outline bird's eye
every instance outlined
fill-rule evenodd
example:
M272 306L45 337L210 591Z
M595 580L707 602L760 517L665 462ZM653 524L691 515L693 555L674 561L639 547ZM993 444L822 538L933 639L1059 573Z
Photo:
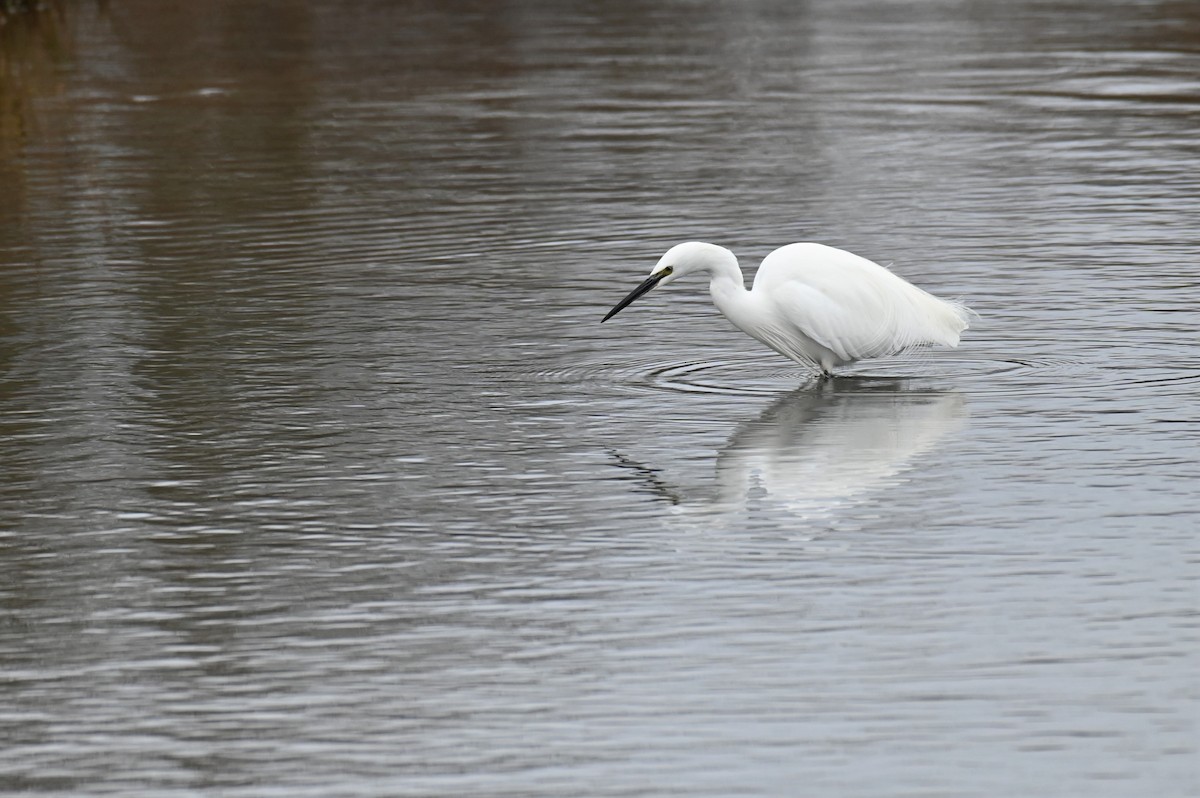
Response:
M661 270L660 274L665 277L673 273L673 266L668 266Z

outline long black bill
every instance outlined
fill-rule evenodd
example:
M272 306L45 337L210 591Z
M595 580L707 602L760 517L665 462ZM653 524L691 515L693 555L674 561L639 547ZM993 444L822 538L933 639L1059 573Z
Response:
M628 295L623 299L603 318L601 324L612 317L639 298L651 290L666 276L670 273L670 270L664 270L652 275L644 281Z

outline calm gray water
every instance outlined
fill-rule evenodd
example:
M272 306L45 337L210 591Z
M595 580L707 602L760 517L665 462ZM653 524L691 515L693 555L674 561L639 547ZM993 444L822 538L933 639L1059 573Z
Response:
M144 796L1182 796L1200 793L1200 313L1200 10L1194 2L1010 2L234 2L182 4L113 0L0 27L0 788L7 793ZM655 293L601 327L598 321L675 242L709 239L737 251L748 277L766 252L789 241L818 240L872 257L933 292L966 300L981 314L959 350L862 364L824 385L729 327L697 281Z

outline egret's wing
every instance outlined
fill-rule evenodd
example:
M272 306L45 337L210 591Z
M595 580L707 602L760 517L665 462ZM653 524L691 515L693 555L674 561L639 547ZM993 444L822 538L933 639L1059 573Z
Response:
M834 353L841 360L846 362L888 354L909 345L907 341L897 344L894 320L888 310L887 303L881 302L870 290L844 286L834 293L822 290L799 280L790 280L776 284L772 293L777 312L783 323Z
M755 280L755 291L761 285L775 311L776 323L787 325L831 351L843 361L883 356L917 345L937 343L954 346L966 324L966 311L962 306L940 300L875 263L845 251L814 244L795 244L777 250L765 259Z

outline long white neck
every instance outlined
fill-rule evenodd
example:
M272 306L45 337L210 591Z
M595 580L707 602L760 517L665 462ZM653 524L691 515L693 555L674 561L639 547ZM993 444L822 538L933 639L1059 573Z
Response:
M711 279L709 288L714 304L735 326L749 333L748 325L752 324L753 315L749 311L748 305L751 301L751 293L745 287L742 273L735 258L729 257L714 261L710 269Z

